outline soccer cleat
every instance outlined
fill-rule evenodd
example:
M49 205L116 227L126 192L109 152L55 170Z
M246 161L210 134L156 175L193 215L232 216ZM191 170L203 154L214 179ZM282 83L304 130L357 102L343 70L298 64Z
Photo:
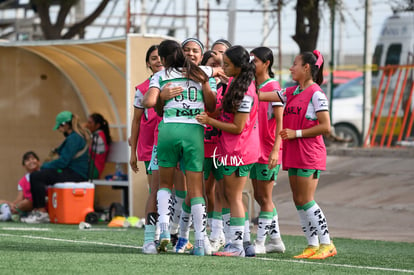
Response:
M212 255L212 247L207 235L205 235L204 244L204 254L207 255Z
M266 248L264 242L265 241L257 241L256 239L254 246L256 254L266 254Z
M144 243L142 250L143 253L146 254L156 254L158 253L157 248L155 242L150 242L145 244Z
M228 251L231 246L231 242L229 242L225 244L224 247L223 251L226 252Z
M160 252L166 252L167 250L167 246L170 242L170 233L167 229L160 234L159 246L158 244L157 249L157 251Z
M210 240L211 249L212 253L219 251L220 249L223 245L223 243L221 239L217 239L219 240Z
M26 218L22 219L23 222L31 224L48 223L50 222L49 214L46 212L34 211L36 212L34 212Z
M336 248L332 242L329 244L321 244L319 248L314 255L310 256L309 259L325 259L329 257L332 257L338 254Z
M266 253L284 253L285 251L285 246L281 238L273 238L275 239L270 239L268 243L267 243L265 247L266 247Z
M189 250L193 249L193 245L188 241L186 247L187 250Z
M315 254L318 251L319 247L320 246L312 246L310 245L304 249L302 253L293 257L293 258L300 259L308 258Z
M205 248L200 246L201 247L195 247L191 250L190 254L192 255L199 256L204 256L205 254Z
M164 247L164 250L160 251L158 251L158 249L160 245L160 241L158 240L154 240L154 242L158 252L167 252L167 247Z
M215 256L236 257L245 257L245 250L243 247L239 247L232 245L234 244L229 244L227 245L226 246L226 251L220 251L213 254Z
M184 253L187 248L188 240L188 239L180 237L179 236L176 246L174 247L174 251L177 253Z
M243 245L245 253L245 257L254 257L256 256L255 247L256 246L252 245L250 241L248 242L244 242Z
M175 246L178 240L178 234L171 234L170 237L171 243L173 247Z

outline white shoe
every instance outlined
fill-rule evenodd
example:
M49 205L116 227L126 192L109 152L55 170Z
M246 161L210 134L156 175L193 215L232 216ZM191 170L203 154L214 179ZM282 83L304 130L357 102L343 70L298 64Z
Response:
M210 240L211 249L213 253L218 252L223 245L221 244L220 240Z
M209 239L207 235L205 235L204 244L204 255L212 255L212 247Z
M256 254L266 254L266 248L264 242L265 241L258 241L256 240L254 245Z
M265 246L267 254L268 253L275 253L273 252L280 253L284 253L285 251L285 246L281 238L273 238L275 239L270 239L270 240L266 246Z
M150 242L145 244L144 243L142 250L143 253L146 254L158 254L155 242Z
M50 222L49 214L46 212L34 211L36 212L34 212L26 218L22 219L23 222L31 224L48 223Z

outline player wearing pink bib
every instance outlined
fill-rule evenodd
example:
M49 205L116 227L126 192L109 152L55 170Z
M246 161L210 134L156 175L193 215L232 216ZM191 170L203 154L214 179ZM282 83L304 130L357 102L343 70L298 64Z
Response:
M286 250L280 234L277 211L272 199L273 186L276 181L282 158L281 142L282 142L280 135L276 134L282 129L283 109L283 104L280 102L267 102L261 101L259 104L259 123L261 154L258 161L253 167L250 173L250 177L252 181L255 199L260 207L260 211L258 219L258 224L257 235L255 243L255 253L260 254L275 252L282 253ZM265 93L281 89L279 84L274 78L274 74L271 69L273 64L273 53L268 47L259 47L252 50L250 54L254 57L254 61L256 68L256 82L261 93ZM271 237L265 247L266 236Z
M148 79L136 87L134 106L134 114L131 129L131 134L130 141L131 149L130 166L135 173L138 172L137 161L137 156L140 161L144 161L148 179L149 191L149 195L147 199L145 212L146 216L146 222L144 234L144 238L143 253L148 254L156 254L157 252L155 241L156 237L156 225L158 217L156 203L156 198L159 182L159 178L158 171L149 169L149 165L153 152L153 148L156 148L157 127L161 119L156 113L153 108L146 109L143 104L143 99L149 89L150 79ZM146 66L150 69L153 74L164 69L158 54L158 45L153 45L146 51Z
M138 138L137 149L138 160L146 162L146 166L148 165L147 163L151 160L152 150L154 143L154 132L160 120L158 116L153 108L145 109L142 105L142 100L146 92L148 91L150 82L150 77L143 82L135 87L136 93L135 92L134 108L143 109L143 113L141 116L141 121L139 125L140 130ZM164 68L160 65L155 72L159 69ZM147 171L150 175L150 171Z
M225 248L225 252L218 252L214 255L225 256L237 256L244 257L245 253L243 245L245 226L245 216L244 205L242 199L242 194L247 178L247 176L252 166L258 159L260 154L258 120L257 116L258 106L258 100L256 92L256 87L253 81L255 70L255 66L250 60L250 55L242 46L234 46L226 50L223 59L224 62L223 69L226 75L233 78L228 86L224 96L222 111L218 120L210 117L205 112L197 116L197 120L204 124L208 124L223 131L219 143L218 155L212 156L216 158L215 165L219 167L223 171L224 177L224 192L227 202L230 206L230 213L223 215L224 222L227 223L227 217L231 218L229 230L225 229L226 239L231 240Z
M209 247L211 248L208 254L217 252L224 244L224 237L222 215L222 194L220 186L217 185L222 183L222 176L219 172L219 168L215 167L213 155L217 149L221 132L220 130L207 124L204 131L204 149L205 155L203 171L204 169L204 182L207 201L207 208L208 224L210 228L210 238L205 242L210 242L210 246L205 243L206 251ZM213 117L218 117L222 105L223 95L227 87L228 78L216 77L215 78L217 84L216 107L216 111L212 114L208 114ZM204 53L201 65L204 65L214 67L222 67L222 53L211 50Z
M22 160L22 164L25 169L27 173L19 180L17 188L18 191L16 199L14 201L0 200L0 205L4 204L8 211L8 213L2 213L0 220L7 220L11 219L11 214L19 214L19 216L24 215L33 209L31 189L30 188L30 173L36 171L40 170L40 164L39 157L32 151L27 151L23 156Z
M30 173L28 173L20 179L18 183L18 191L22 191L23 195L23 198L32 201L32 196L30 190L30 176L29 178Z
M314 199L314 195L320 176L320 171L326 169L326 150L321 136L330 133L330 122L327 98L319 86L323 81L323 58L319 51L312 52L303 52L295 58L293 65L290 69L293 80L297 81L299 85L274 93L260 93L259 98L266 101L281 101L285 103L283 123L284 128L280 133L283 140L283 168L288 171L290 184L294 200L299 216L303 231L309 244L301 253L293 258L323 259L337 255L337 251L331 240L326 219L321 209Z
M92 113L88 118L87 124L86 126L92 134L93 144L93 148L90 146L89 151L90 159L93 160L93 164L90 168L92 173L92 178L98 178L102 173L104 169L107 156L109 152L109 147L112 141L109 130L109 126L107 121L101 114L97 113Z

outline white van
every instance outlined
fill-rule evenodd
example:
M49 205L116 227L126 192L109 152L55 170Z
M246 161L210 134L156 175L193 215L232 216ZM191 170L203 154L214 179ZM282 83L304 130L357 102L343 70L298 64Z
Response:
M388 18L384 21L383 27L376 45L373 57L373 65L379 67L390 65L414 65L414 11L408 12L399 12ZM372 95L373 105L378 92L381 80L385 73L381 87L381 95L375 113L378 118L383 93L386 88L389 77L388 92L385 98L385 103L380 116L380 125L378 132L382 134L391 105L394 94L396 95L394 104L392 110L392 115L396 113L398 114L397 126L394 132L394 136L401 131L401 124L403 115L406 108L414 76L414 71L412 67L403 69L400 75L400 70L396 71L392 70L373 70L373 90ZM402 102L397 111L397 100L403 91L403 98ZM406 72L408 77L406 82L405 89L402 91L403 82ZM413 110L414 104L414 100L412 100L410 110Z
M378 68L388 65L414 65L414 12L401 12L385 19L373 56L373 65ZM332 124L335 130L335 134L341 138L353 140L347 145L352 146L362 145L363 140L362 133L362 126L363 110L362 106L363 98L363 82L361 77L339 86L333 90L332 115ZM396 71L390 78L388 91L381 114L380 122L377 134L382 135L393 97L394 91L398 92L393 108L393 115L396 111L396 105L401 91L403 79L405 75L405 70L401 75L400 80L397 87L399 71ZM408 70L408 76L403 94L403 101L398 110L398 119L394 134L400 133L404 107L406 107L414 77L414 71L412 68ZM373 70L372 87L372 103L374 107L376 97L382 76L385 72L382 70ZM378 116L382 98L380 97L375 113ZM381 89L382 93L386 87L387 76L383 82ZM411 102L411 110L414 110L414 97Z

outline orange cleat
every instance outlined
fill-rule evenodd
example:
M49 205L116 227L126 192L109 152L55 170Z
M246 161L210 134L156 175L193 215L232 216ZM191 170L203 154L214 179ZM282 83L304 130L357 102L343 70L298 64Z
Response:
M310 245L304 249L302 253L293 257L293 258L300 259L308 258L312 256L319 250L319 246L312 246Z
M329 257L332 257L338 254L336 248L332 242L329 244L321 244L319 250L313 255L308 258L311 259L325 259Z

